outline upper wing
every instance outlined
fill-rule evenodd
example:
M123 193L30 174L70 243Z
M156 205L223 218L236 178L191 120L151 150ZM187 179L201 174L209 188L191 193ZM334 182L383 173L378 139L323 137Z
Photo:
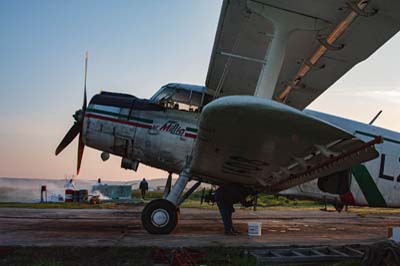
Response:
M320 177L326 176L335 172L347 169L362 162L375 158L378 154L371 143L365 143L339 128L317 119L295 109L273 101L251 96L231 96L218 99L212 102L205 107L201 114L198 137L193 152L191 167L191 172L196 175L218 180L262 187L264 191L278 191Z
M264 18L251 9L251 5L257 4L262 5L264 9L278 9L297 16L302 16L315 21L315 29L297 29L292 32L288 41L283 64L274 91L274 98L298 109L303 109L355 65L369 56L395 34L400 28L400 1L396 0L355 1L341 0L326 0L322 1L308 0L248 0L225 0L223 4L206 81L206 86L215 91L216 97L231 95L254 95L258 80L263 66L263 62L268 61L268 49L274 36L274 27L270 20Z

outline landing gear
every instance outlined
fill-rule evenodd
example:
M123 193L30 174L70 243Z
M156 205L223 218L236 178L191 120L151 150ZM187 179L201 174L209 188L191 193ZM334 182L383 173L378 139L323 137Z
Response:
M146 205L142 212L142 223L144 227L149 233L154 234L168 234L172 232L175 228L178 223L179 219L179 213L178 209L174 204L169 201L165 199L157 199L152 201Z
M179 206L202 182L198 182L183 195L181 196L189 180L189 171L185 169L182 171L173 188L170 188L172 176L170 174L167 180L166 189L164 193L163 199L157 199L152 201L146 205L142 212L142 223L144 228L151 234L168 234L172 232L178 224L180 217L180 211Z

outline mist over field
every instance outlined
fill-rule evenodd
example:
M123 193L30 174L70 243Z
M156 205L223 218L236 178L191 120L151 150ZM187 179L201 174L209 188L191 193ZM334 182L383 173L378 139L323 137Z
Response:
M40 202L40 191L42 185L46 185L47 189L48 200L50 201L52 196L54 198L60 194L64 197L65 190L64 186L67 180L63 179L43 179L21 178L14 178L0 177L0 202ZM96 180L80 180L79 178L74 180L76 189L87 189L90 191L92 186L98 181ZM133 189L138 188L140 180L134 180L130 182L123 182L102 180L103 183L111 185L132 185ZM156 188L165 184L165 179L156 179L152 180L148 180L150 188Z

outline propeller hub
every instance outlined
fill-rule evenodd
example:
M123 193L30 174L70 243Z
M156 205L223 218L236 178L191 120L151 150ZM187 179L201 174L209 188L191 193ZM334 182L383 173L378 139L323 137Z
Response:
M81 123L83 122L84 117L84 113L82 109L78 109L80 110L77 110L73 116L73 118L74 118L76 122Z

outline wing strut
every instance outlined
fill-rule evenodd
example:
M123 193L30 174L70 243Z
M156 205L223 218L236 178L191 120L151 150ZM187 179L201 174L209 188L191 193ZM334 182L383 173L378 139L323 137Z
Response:
M323 57L328 50L339 50L344 47L344 45L334 46L333 43L348 29L351 24L359 15L364 16L369 16L374 14L378 11L375 10L370 12L365 10L366 6L367 8L368 1L361 0L357 3L352 3L348 2L348 5L351 11L332 31L325 39L318 39L321 44L315 51L307 61L306 59L307 64L303 63L296 75L289 84L285 86L282 92L278 95L276 100L277 100L283 103L293 88L295 88L300 82L303 77L312 69L311 66L317 63L320 58Z
M290 35L294 30L298 29L317 30L325 24L322 20L297 13L292 12L272 6L253 1L248 1L247 5L250 10L262 16L273 23L274 29L274 34L264 59L265 62L260 74L255 91L255 96L262 97L268 99L272 99L278 79L285 58L286 50Z

